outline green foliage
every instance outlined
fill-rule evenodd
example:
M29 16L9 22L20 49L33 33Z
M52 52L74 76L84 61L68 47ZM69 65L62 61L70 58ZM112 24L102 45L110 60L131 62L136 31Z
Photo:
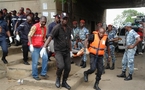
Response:
M114 20L114 24L117 25L122 25L127 22L131 22L134 23L134 18L131 17L136 16L143 15L145 14L132 9L128 9L130 10L124 10L121 15L117 15L117 16Z

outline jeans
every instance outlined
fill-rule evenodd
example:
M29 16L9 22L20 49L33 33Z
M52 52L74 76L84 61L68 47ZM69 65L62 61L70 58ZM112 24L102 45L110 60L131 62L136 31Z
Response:
M39 58L40 52L42 48L38 48L34 47L34 51L31 53L32 57L32 76L34 77L38 77L38 68L37 67ZM48 58L47 54L45 55L43 55L42 60L42 66L41 75L46 75L47 73L47 71L48 67L47 69L48 63Z
M142 41L140 41L137 46L138 53L142 52Z

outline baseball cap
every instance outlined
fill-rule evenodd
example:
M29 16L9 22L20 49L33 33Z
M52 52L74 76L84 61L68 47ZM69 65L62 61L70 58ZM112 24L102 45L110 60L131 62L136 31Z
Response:
M63 20L63 18L68 18L69 17L67 13L66 12L62 12L60 16Z
M124 26L132 26L132 23L131 22L127 22Z
M107 25L110 26L114 26L111 24Z
M77 24L77 21L73 21L73 24Z
M55 17L61 18L60 17L60 15L58 14L52 16Z
M85 21L84 20L80 20L80 23L85 23Z

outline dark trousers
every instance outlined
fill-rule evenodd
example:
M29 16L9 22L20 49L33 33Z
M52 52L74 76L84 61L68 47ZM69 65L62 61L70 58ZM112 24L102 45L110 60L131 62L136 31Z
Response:
M85 72L88 74L92 74L97 68L96 81L100 81L101 79L102 72L103 68L103 56L93 55L95 54L90 54L90 69L89 69Z
M140 41L137 46L137 50L138 52L136 53L142 52L142 41Z
M28 57L29 47L27 44L29 43L25 41L22 41L22 45L23 53L23 58L24 62L28 61Z
M49 60L53 53L50 51L46 52L48 53L48 60Z
M2 36L0 38L0 45L2 49L3 54L2 59L5 59L6 55L7 57L8 51L8 47L6 39L6 37Z
M56 51L55 52L55 56L57 63L57 72L56 70L57 77L59 77L60 78L62 74L63 70L64 71L63 75L63 79L67 80L66 79L68 78L70 70L71 70L71 66L70 53L69 51L64 52Z

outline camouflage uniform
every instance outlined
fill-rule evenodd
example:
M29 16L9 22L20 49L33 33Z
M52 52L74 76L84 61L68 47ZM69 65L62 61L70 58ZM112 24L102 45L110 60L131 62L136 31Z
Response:
M109 45L111 53L112 63L115 63L116 58L115 57L115 49L114 42L109 42ZM109 33L107 30L108 38L109 41L115 38L116 38L116 34L114 30L111 30ZM108 51L106 49L105 56L107 60L108 58ZM108 63L108 60L107 61Z
M79 31L79 37L81 41L81 42L78 43L78 47L81 49L82 48L85 48L84 42L86 41L84 40L88 37L85 37L89 34L89 30L87 28L83 27L82 30ZM86 53L83 54L85 55L83 55L82 59L85 63L87 59ZM84 50L84 52L85 52L87 51L85 51L86 49L85 49Z
M76 43L76 40L79 39L79 28L77 27L75 28L73 28L71 34L72 32L73 38L71 42L72 46L72 48L73 50Z
M126 47L125 52L123 56L122 63L122 71L124 71L125 72L128 64L129 71L129 74L133 74L134 70L134 56L136 51L136 47L132 49L127 49L127 46L132 45L136 42L136 38L140 37L139 36L133 29L128 32L126 32L126 42L125 43Z

